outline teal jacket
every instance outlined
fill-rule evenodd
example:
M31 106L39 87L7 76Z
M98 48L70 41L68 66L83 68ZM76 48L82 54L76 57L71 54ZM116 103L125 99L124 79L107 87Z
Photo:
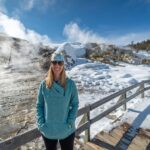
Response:
M39 88L36 105L36 110L37 126L40 132L46 137L50 139L63 139L65 138L74 132L75 132L75 121L77 114L79 101L78 98L78 94L76 86L73 80L66 78L66 88L64 89L59 83L53 82L53 84L51 88L47 88L46 85L45 80L42 81Z

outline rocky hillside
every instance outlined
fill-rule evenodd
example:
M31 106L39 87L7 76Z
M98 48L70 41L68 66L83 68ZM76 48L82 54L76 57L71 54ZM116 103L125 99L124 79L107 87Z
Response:
M134 64L140 64L141 62L139 57L137 57L137 56L131 48L127 47L118 47L114 45L109 45L93 43L89 43L86 48L86 56L87 58L92 60L95 61L99 61L105 63L107 63L113 65L117 65L119 61L120 62L124 62Z

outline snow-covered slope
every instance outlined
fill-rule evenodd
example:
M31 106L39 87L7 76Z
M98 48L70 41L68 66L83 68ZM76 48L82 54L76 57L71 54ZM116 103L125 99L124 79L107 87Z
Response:
M62 43L64 44L60 45L56 51L58 52L62 51L66 51L67 54L71 56L72 56L73 59L76 59L78 57L85 57L85 53L86 53L84 45L80 43Z

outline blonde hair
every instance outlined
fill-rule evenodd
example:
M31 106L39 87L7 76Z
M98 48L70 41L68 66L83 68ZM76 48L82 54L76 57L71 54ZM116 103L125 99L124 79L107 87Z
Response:
M47 76L45 80L46 82L46 86L49 88L51 88L52 85L54 80L54 76L51 66L49 67L51 68L49 68ZM66 73L64 67L63 68L63 69L60 75L60 82L61 86L65 88L66 86Z

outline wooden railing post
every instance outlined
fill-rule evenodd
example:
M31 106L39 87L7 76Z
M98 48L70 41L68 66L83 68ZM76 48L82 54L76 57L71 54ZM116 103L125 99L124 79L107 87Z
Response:
M125 100L127 97L126 91L124 94L122 94L118 101L119 102ZM127 103L125 102L123 106L123 107L124 112L127 108Z
M90 109L88 112L84 114L80 122L79 121L79 126L85 123L90 121ZM90 142L90 126L89 128L85 130L84 143L88 142L89 140ZM85 107L87 106L91 107L90 106L89 104L87 105L86 103Z
M125 102L123 106L124 112L127 108L127 103ZM128 98L127 97L126 91L123 95L124 99Z
M144 82L142 83L141 84L140 89L143 90L144 90ZM144 91L141 93L141 98L144 98Z
M143 90L143 92L141 94L141 98L144 98L144 82L141 82L139 87L136 92L136 93L140 93L138 92Z
M86 130L85 131L85 137L84 141L85 143L89 141L90 141L90 127ZM88 122L90 122L90 111L85 114L86 118L85 120Z

